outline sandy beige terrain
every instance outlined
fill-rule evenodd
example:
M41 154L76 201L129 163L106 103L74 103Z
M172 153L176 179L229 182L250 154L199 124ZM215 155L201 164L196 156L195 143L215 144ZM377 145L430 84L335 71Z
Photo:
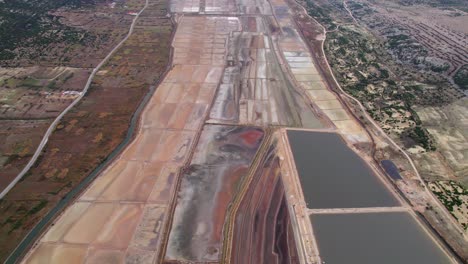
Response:
M293 263L300 258L307 262L320 261L302 191L284 129L274 134L275 147L265 149L264 142L272 140L271 132L276 126L297 127L339 133L350 146L371 142L367 132L353 116L322 76L311 52L298 29L287 3L282 0L237 0L172 0L169 6L178 27L171 45L174 49L172 66L154 93L142 114L137 135L133 141L121 154L53 224L25 257L22 263L61 263L65 255L70 256L67 261L81 263L220 263L224 258L249 259L242 252L230 252L233 240L238 248L246 247L265 248L261 241L268 243L268 252L249 252L257 259L267 259L277 263L287 260ZM244 212L260 222L265 229L254 236L248 233L256 228L250 219L236 227L246 231L243 235L250 239L248 244L239 246L242 236L233 237L234 220ZM239 215L231 215L241 203L244 198ZM258 211L273 216L253 216ZM397 210L411 211L406 204ZM259 200L249 205L249 196ZM273 240L271 230L281 235ZM365 160L371 161L366 153ZM252 190L249 184L253 178Z
M24 263L33 263L39 258L45 258L50 263L57 263L56 246L79 245L87 250L86 264L101 261L108 263L124 259L152 259L159 256L169 218L171 204L180 167L186 162L214 96L226 62L228 39L230 33L241 29L239 21L236 17L224 17L180 16L178 20L178 28L173 41L174 52L173 66L157 89L147 106L141 118L140 131L133 142L105 172L97 178L94 182L62 216L58 218L26 258ZM260 63L249 70L252 78L266 79L262 64L262 55L258 55ZM252 40L258 43L251 52L269 48L270 41L262 35L254 36ZM271 113L278 114L281 109L273 107ZM268 98L266 94L259 96L260 100ZM252 9L246 6L247 13ZM77 254L77 261L81 255Z
M80 244L80 250L88 251L85 263L115 263L123 260L154 259L162 246L163 232L167 223L169 203L174 195L173 189L179 169L185 162L197 134L200 129L222 73L227 32L238 28L237 19L221 18L187 17L179 20L179 28L174 39L174 66L156 91L141 117L140 132L133 142L120 156L78 199L56 222L46 233L24 261L26 263L61 263L60 254L70 245ZM74 259L70 257L70 261L83 262L82 255L75 249ZM178 56L194 50L193 56ZM201 56L207 60L201 61Z
M421 163L421 170L428 174L428 180L431 175L435 176L437 175L442 176L446 179L457 179L468 187L468 98L463 98L449 105L441 107L421 107L416 110L423 123L428 129L431 134L435 137L439 151L445 157L443 158L430 156L437 153L425 153L419 154L421 157L420 161L428 160L427 166ZM435 175L430 171L439 171L444 169L444 168L437 168L440 160L444 161L443 167L445 167L446 173L436 173Z
M304 42L297 30L291 15L287 10L289 8L286 2L282 0L273 0L271 2L275 10L275 15L280 26L285 33L283 37L278 41L278 45L283 57L296 81L297 84L304 89L311 102L313 102L317 110L325 115L336 127L336 128L353 142L369 142L369 139L365 131L345 109L342 105L338 103L336 95L329 90L317 69L308 47Z
M272 34L268 30L269 21L260 17L248 16L241 19L242 32L235 32L229 37L228 58L228 65L225 70L214 104L211 110L209 123L215 123L253 125L277 125L301 127L318 128L323 126L321 119L307 102L307 97L297 91L290 78L284 71L273 46Z

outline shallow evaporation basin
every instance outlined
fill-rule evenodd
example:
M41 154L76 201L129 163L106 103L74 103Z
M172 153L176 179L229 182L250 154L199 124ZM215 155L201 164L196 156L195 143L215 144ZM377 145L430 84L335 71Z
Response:
M400 204L396 198L366 163L366 162L347 146L341 136L335 133L292 130L288 130L287 133L294 159L301 183L307 206L312 209L341 208L384 207L399 206Z
M318 214L310 216L322 261L328 264L400 264L435 264L452 263L449 257L416 220L408 213L402 212L335 214Z

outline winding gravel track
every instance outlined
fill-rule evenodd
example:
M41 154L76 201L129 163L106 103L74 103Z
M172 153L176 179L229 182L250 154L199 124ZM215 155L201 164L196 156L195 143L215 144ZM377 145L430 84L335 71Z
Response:
M78 97L66 108L57 116L44 135L40 143L31 159L19 174L15 178L0 194L0 199L2 199L21 179L29 170L34 164L37 160L47 143L50 136L54 130L65 114L66 114L84 97L90 86L95 75L100 69L109 59L123 44L132 34L137 21L140 15L147 7L149 3L148 0L146 0L144 6L137 14L134 18L132 22L128 33L107 55L93 70L87 81L85 86L79 97Z

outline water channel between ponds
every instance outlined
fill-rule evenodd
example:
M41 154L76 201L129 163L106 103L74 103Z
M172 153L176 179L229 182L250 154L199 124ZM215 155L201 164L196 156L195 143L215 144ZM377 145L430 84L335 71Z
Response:
M388 207L400 205L395 197L378 178L366 163L355 152L350 149L338 134L307 131L288 130L287 133L296 166L300 179L307 207L313 209L336 208Z
M451 263L450 259L409 213L401 212L389 212L385 213L330 214L317 214L310 217L318 243L320 255L325 264L392 264L396 263L401 264L438 264Z

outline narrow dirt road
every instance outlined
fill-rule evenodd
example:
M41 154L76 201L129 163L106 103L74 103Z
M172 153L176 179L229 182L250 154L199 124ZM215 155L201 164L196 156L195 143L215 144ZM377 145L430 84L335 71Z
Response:
M0 199L4 197L21 179L30 169L35 163L41 154L50 136L54 131L56 127L63 117L85 96L92 82L94 77L99 70L109 59L123 44L132 34L136 23L140 15L147 7L149 3L148 0L146 0L144 6L137 14L134 18L129 29L128 33L107 55L93 70L88 79L87 82L79 96L66 108L58 115L49 127L43 137L39 145L30 160L23 169L10 183L5 189L1 191L0 195Z

